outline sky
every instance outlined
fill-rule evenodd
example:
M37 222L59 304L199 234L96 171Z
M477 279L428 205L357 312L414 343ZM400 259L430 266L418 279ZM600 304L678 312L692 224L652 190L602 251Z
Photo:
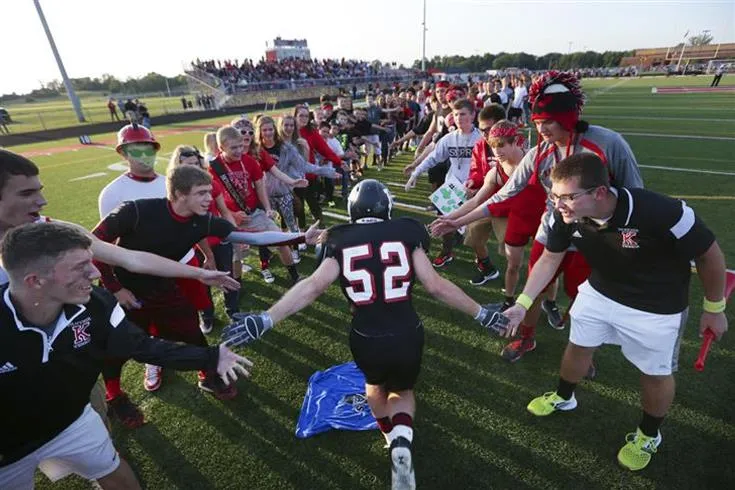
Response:
M307 39L313 57L363 59L402 63L408 66L421 57L422 0L267 0L209 0L197 2L180 0L40 0L69 77L99 77L106 72L122 79L154 71L170 77L182 73L185 65L193 59L261 59L267 43L279 36L285 39ZM465 55L523 51L537 55L554 52L589 50L600 51L673 46L682 41L684 34L709 30L717 42L735 42L735 0L666 1L598 0L554 1L532 0L426 0L426 55ZM25 93L60 76L32 0L0 0L0 93Z

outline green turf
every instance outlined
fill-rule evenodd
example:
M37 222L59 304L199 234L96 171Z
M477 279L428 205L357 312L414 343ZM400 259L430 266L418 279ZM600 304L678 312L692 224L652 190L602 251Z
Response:
M700 343L696 333L702 295L697 277L692 278L691 317L681 349L677 399L663 428L664 442L649 468L635 475L618 468L615 456L627 433L634 430L639 420L637 373L614 347L602 348L597 356L598 378L582 384L577 395L580 405L575 412L534 419L524 408L531 398L556 387L559 359L569 333L539 326L537 350L516 365L508 365L497 356L504 342L483 332L470 318L437 304L420 286L415 289L415 304L427 327L426 351L418 391L415 448L418 485L422 488L586 488L655 489L726 488L735 476L731 460L735 452L735 426L733 419L735 346L731 334L713 348L705 374L691 368ZM389 465L378 433L331 432L301 441L293 434L308 377L314 372L351 359L347 343L349 316L342 293L334 286L312 306L282 324L245 352L256 364L252 380L239 382L240 394L233 402L218 402L195 389L195 374L167 371L162 389L153 395L142 390L142 366L130 361L125 370L123 386L143 409L149 423L134 432L114 425L115 444L149 489L254 488L258 489L389 488ZM612 81L586 83L590 98L585 115L593 123L600 121L614 129L631 129L643 133L733 137L735 99L718 95L650 95L650 80ZM92 226L97 218L96 203L99 190L119 173L105 168L120 159L111 149L89 148L33 158L41 167L49 205L46 214ZM716 233L731 268L735 268L735 227L733 223L735 176L677 172L643 167L641 171L649 189L684 197ZM642 165L711 170L735 174L735 141L626 136ZM286 271L277 264L275 284L266 286L255 272L244 275L242 310L263 310L286 291ZM457 260L441 272L480 302L501 301L500 282L474 288L467 283L473 271L471 251L461 246ZM160 137L165 155L179 143L200 144L203 130ZM390 186L399 201L423 205L429 188L423 179L412 193ZM386 182L404 182L399 169L410 160L403 155L380 174L371 169L367 174ZM53 488L86 489L88 483L69 478ZM692 124L688 117L723 118L724 122ZM607 118L626 115L652 117L642 129L640 120ZM309 253L299 267L308 274L315 264ZM106 176L71 182L69 180L104 171ZM52 488L44 478L38 477L38 489ZM427 223L429 215L408 213ZM732 306L727 314L731 325L735 322ZM251 255L247 262L256 267L257 256ZM504 264L491 247L493 260ZM98 138L112 142L113 134ZM211 340L222 330L219 323Z
M11 115L13 122L9 127L12 133L20 133L65 127L80 124L69 100L65 95L54 99L35 102L10 102L3 105ZM108 97L92 92L78 94L81 103L84 116L88 124L94 123L107 122L111 120L107 105ZM172 97L158 96L139 98L146 105L152 117L184 111L179 96ZM124 114L118 109L118 115L124 120ZM185 96L194 103L192 94Z

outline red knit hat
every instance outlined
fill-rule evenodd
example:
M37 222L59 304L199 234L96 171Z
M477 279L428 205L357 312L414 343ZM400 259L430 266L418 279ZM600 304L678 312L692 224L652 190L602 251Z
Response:
M578 121L585 99L579 81L576 76L568 72L549 71L533 83L528 94L532 105L532 120L550 120L557 121L566 131L573 132Z
M435 83L435 88L443 88L447 89L451 86L450 85L448 81L439 81Z

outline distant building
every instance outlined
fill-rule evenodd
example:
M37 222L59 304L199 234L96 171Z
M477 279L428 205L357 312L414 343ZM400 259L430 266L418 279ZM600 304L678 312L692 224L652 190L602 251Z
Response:
M266 49L266 61L280 61L288 58L311 59L310 52L305 39L301 40L287 40L277 37L273 42L273 46Z

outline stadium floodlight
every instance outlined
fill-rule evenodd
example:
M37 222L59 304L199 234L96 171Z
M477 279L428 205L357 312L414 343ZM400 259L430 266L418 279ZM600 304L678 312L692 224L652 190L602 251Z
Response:
M61 74L62 79L66 89L69 98L71 102L79 122L85 122L85 121L80 102L74 90L71 82L68 77L59 53L42 10L39 0L33 0L40 19Z
M426 0L423 0L423 10L422 33L422 52L421 69L422 73L426 71L426 30L427 32L426 25Z

